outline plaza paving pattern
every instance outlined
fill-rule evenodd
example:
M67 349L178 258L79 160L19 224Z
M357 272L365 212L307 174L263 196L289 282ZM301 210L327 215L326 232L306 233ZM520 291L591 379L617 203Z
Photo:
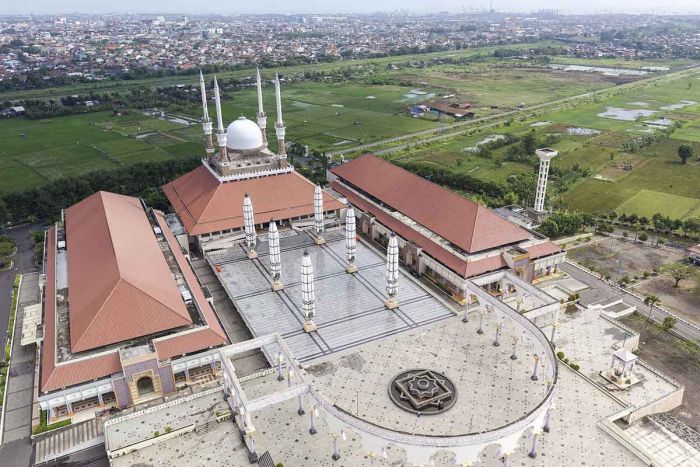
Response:
M534 366L533 353L541 354L543 349L532 337L526 335L525 343L516 347L518 358L511 361L513 335L520 341L522 329L509 320L502 327L499 346L493 346L496 331L491 322L486 325L484 334L477 334L478 322L474 319L465 324L458 317L449 320L364 345L345 355L334 355L321 363L313 362L308 369L316 386L330 402L355 415L358 395L360 399L359 417L389 429L427 435L456 435L486 431L510 424L534 410L546 396L547 386L544 369L551 373L552 362L540 361L538 367L539 380L530 380ZM396 406L388 397L389 384L398 372L416 368L424 368L442 373L456 385L457 401L451 409L439 415L418 417Z
M221 269L219 277L238 310L255 336L278 332L282 335L295 356L302 362L453 316L453 310L402 270L399 282L399 308L389 313L384 305L385 295L385 259L360 241L357 245L357 274L345 273L345 247L342 231L337 230L325 233L327 243L321 246L316 245L310 235L300 232L280 239L283 291L272 292L266 242L261 242L256 249L260 257L250 261L240 245L212 258L212 263ZM308 250L314 267L316 304L316 316L313 321L318 325L318 331L310 334L303 331L303 315L301 309L301 284L300 265L304 250Z

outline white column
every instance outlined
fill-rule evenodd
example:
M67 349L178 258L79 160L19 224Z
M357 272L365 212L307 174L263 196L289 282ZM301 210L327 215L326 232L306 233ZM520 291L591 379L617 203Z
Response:
M314 192L314 213L316 237L315 242L320 245L326 243L322 235L324 231L324 219L323 196L322 190L320 186L316 184Z
M398 240L394 232L391 233L387 249L387 265L386 276L388 300L385 302L385 306L389 309L393 309L399 306L396 296L398 291L399 268L398 261L399 251L398 244Z
M270 269L273 282L272 287L273 291L281 290L283 286L280 280L281 274L281 258L279 240L279 233L275 221L271 219L269 226L268 240L269 244Z
M316 331L317 327L313 321L315 314L315 294L314 287L313 266L308 251L304 251L301 267L302 285L302 310L304 314L304 318L305 322L303 327L305 332L311 332Z
M355 263L356 255L356 221L354 208L350 204L346 212L345 235L346 254L348 263L346 269L347 273L352 273L357 272L357 267Z
M253 205L247 192L244 196L243 209L244 225L246 244L248 248L248 252L247 254L250 259L256 258L258 256L255 250L257 239L255 227Z
M267 121L263 106L262 87L262 83L260 73L258 68L256 66L256 81L258 104L258 108L257 119L258 125L262 133L264 145L267 147L268 144L266 132L266 121Z

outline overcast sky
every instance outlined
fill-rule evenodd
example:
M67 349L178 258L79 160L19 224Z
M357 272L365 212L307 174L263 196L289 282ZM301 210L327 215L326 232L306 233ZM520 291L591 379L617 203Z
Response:
M418 12L470 9L481 9L489 7L489 0L464 1L456 0L306 0L216 0L212 1L180 0L121 0L117 1L93 0L0 0L0 14L65 14L73 12L92 13L130 12L135 13L220 13L224 14L249 13L335 13L389 11L403 9ZM590 13L607 11L636 13L643 12L676 13L700 12L700 0L670 0L663 2L656 0L553 0L493 0L494 9L502 11L529 11L544 8L556 8L563 12Z

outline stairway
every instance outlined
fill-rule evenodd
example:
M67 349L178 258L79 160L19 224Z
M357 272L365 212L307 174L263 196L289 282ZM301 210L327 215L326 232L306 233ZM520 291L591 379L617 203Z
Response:
M58 458L99 444L104 443L104 438L102 422L94 418L87 421L65 427L42 434L36 436L34 440L35 444L35 464L39 464L53 460Z

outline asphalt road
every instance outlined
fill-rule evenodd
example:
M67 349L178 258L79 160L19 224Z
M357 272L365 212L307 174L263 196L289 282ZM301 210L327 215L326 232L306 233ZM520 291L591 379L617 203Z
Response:
M24 225L0 231L4 235L12 235L16 240L18 249L16 254L11 258L14 262L13 267L9 270L0 272L0 348L4 349L7 336L7 328L9 319L11 302L11 293L14 280L16 274L35 271L34 260L33 242L28 237L28 231L43 228L38 226ZM4 359L4 353L0 358Z
M1 349L4 349L7 336L7 328L9 319L11 303L11 292L14 280L15 274L35 271L33 244L28 237L29 231L33 229L41 229L37 226L24 225L14 228L5 230L1 233L11 235L16 239L18 248L17 252L11 259L15 262L10 270L0 272L0 341ZM27 467L33 464L33 453L29 432L26 437L3 444L0 448L0 466L5 467Z
M643 301L628 293L624 292L608 283L585 272L570 264L564 263L559 267L574 278L579 281L589 285L589 288L580 292L583 304L590 304L615 297L616 298L623 298L625 303L636 306L638 311L645 316L649 316L649 306L644 304ZM679 320L673 330L678 334L688 339L700 342L700 329ZM652 320L659 322L663 322L664 318L671 316L664 310L654 306L651 313Z

